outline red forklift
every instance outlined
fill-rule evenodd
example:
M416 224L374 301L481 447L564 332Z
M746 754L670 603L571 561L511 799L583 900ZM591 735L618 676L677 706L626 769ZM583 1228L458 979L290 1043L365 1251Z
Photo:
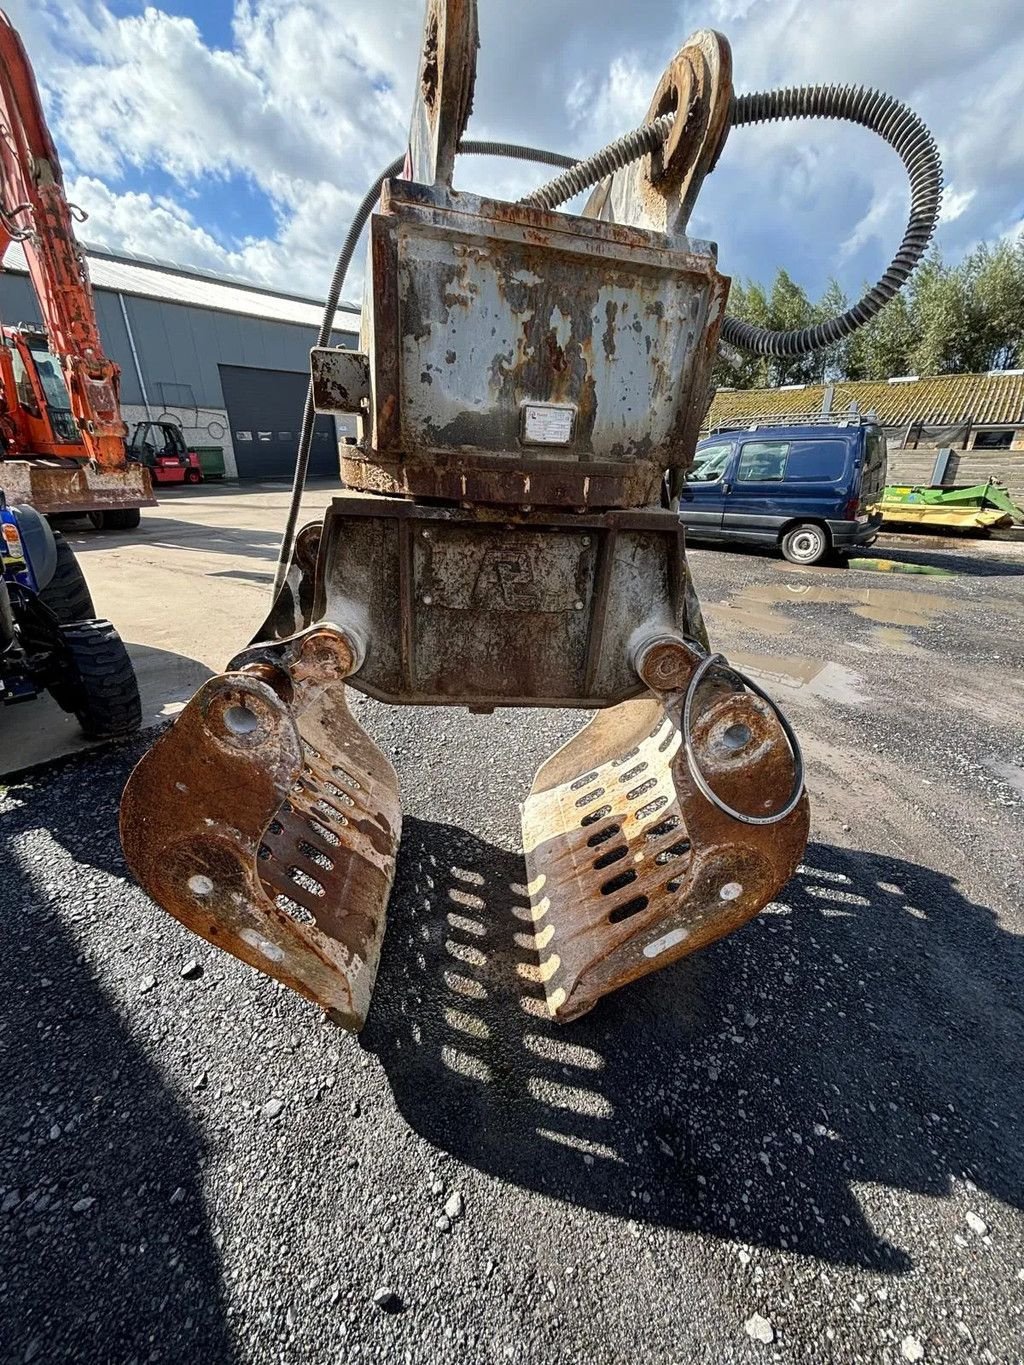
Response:
M127 459L140 463L147 469L154 484L197 484L204 480L198 453L187 447L181 429L172 422L144 421L136 424L127 447Z

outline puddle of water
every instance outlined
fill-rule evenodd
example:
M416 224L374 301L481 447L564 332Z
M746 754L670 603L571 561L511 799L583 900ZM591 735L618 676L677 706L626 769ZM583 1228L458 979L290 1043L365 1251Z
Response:
M752 674L771 690L803 693L855 706L868 700L867 692L861 690L867 681L863 675L836 663L795 655L769 656L730 649L728 658L740 668Z
M757 605L797 605L808 603L849 606L856 615L883 625L912 627L928 625L935 616L956 606L954 599L933 594L897 589L839 587L819 582L752 585L741 590L733 599L737 608L746 611L756 610Z
M906 631L897 627L879 625L870 632L866 641L849 641L850 647L871 654L881 652L905 655L927 656L927 651L916 644Z
M1004 782L1024 799L1024 768L1012 763L1001 760L994 756L991 756L985 760L985 766L997 777Z
M705 615L715 616L717 622L726 627L735 627L771 636L779 636L789 634L796 624L792 619L774 613L769 605L761 606L739 602L707 603L704 608Z

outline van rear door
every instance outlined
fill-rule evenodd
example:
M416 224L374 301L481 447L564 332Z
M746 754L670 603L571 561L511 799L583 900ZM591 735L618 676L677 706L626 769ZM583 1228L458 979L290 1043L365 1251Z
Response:
M887 479L887 442L884 434L879 428L868 428L865 433L864 465L859 492L861 505L859 511L866 514L868 507L882 500Z

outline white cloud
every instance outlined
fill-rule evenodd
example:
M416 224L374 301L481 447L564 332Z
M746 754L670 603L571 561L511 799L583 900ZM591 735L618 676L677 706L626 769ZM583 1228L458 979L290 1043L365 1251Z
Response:
M950 223L955 221L963 215L970 207L976 197L977 190L973 188L961 191L952 185L948 185L944 192L940 217L941 223Z
M193 21L154 7L119 17L101 0L6 0L33 57L75 196L91 214L86 238L248 276L289 289L323 293L350 216L372 175L404 146L422 21L422 0L370 0L358 5L330 0L235 0L231 49L212 48ZM953 258L981 237L1008 232L1019 220L1024 167L1024 121L1019 118L1019 75L1024 59L1018 0L975 0L968 15L950 0L904 0L881 7L854 0L707 0L706 18L729 32L739 90L805 82L861 82L887 88L919 110L939 139L951 184L939 240ZM819 124L789 124L735 132L696 209L692 231L719 240L724 271L769 279L779 264L815 290L834 272L851 293L882 271L901 234L908 193L897 160L864 132ZM632 7L615 0L522 0L481 5L481 53L470 136L504 138L584 154L642 119L662 68L686 33L679 0L650 0ZM228 186L241 175L264 194L272 208L271 230L239 236L209 218L210 183ZM468 157L457 170L458 186L513 198L547 176L543 169ZM154 169L171 178L179 192L144 193L135 188ZM358 294L358 274L345 292Z

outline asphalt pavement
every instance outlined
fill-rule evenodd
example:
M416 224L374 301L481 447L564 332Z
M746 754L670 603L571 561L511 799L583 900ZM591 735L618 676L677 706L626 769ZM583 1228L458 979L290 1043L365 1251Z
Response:
M5 875L0 883L0 1362L471 1362L1020 1361L1024 1291L1024 1139L1021 1131L1024 808L1024 546L966 546L926 553L916 546L877 551L873 565L797 570L761 554L695 550L689 556L714 643L753 671L786 708L804 743L812 805L812 836L803 868L768 911L732 938L613 995L574 1025L550 1025L517 970L523 880L517 809L538 763L581 723L572 713L395 709L360 700L354 710L397 764L407 818L374 1005L359 1040L323 1022L316 1009L190 935L131 884L116 840L116 802L128 772L153 736L71 757L12 783L0 803ZM197 574L181 611L222 611L226 579ZM267 573L258 553L238 572Z

